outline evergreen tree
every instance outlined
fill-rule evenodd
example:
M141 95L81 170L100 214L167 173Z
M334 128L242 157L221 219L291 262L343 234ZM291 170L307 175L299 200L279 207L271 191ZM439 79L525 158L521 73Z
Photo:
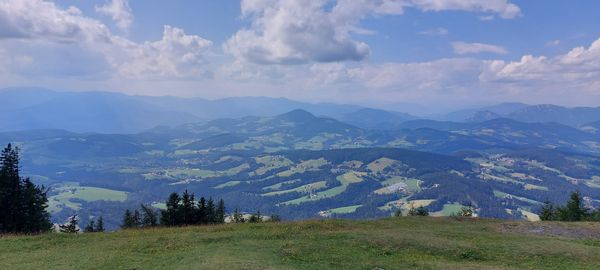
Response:
M419 208L414 208L414 205L411 205L411 207L409 210L408 215L411 216L429 216L429 212L428 209L422 206L418 207Z
M141 226L144 227L154 227L158 225L158 219L157 214L152 208L152 207L141 204L141 209L142 215Z
M216 223L216 211L213 199L211 198L208 199L206 206L206 219L208 224L212 224Z
M220 199L218 203L217 208L215 212L216 218L216 223L221 224L223 224L225 221L225 213L226 209L225 208L225 204L223 199Z
M545 201L544 204L541 209L539 215L540 220L546 221L555 220L557 219L557 214L553 204L549 201Z
M141 227L141 216L139 210L135 209L137 210L134 210L132 220L133 218L133 226L134 228L138 228Z
M47 198L47 190L42 186L36 186L28 178L22 179L19 174L19 155L18 148L14 148L9 143L0 154L0 233L6 232L19 233L37 233L50 230L52 224L49 219L49 215L46 210L48 201Z
M204 197L201 197L198 203L198 206L196 212L197 212L196 216L196 224L206 224L208 223L207 216L206 201Z
M47 198L47 191L43 186L39 187L33 184L29 178L25 178L22 182L23 187L22 188L23 193L21 197L23 222L22 223L23 226L21 231L26 232L40 232L47 231L52 227L52 223L50 221L50 215L46 210L48 201Z
M86 226L85 225L84 232L88 233L93 232L95 232L95 229L96 225L94 220L92 218Z
M181 218L180 217L180 203L181 199L177 193L173 191L170 195L166 203L167 209L162 211L161 212L161 224L168 226L176 226L180 225Z
M584 207L583 203L583 199L578 191L571 193L570 199L567 203L565 207L562 207L558 209L559 216L560 220L565 221L580 221L584 219L587 214L588 210Z
M187 225L194 224L195 222L195 214L196 214L194 202L194 195L189 193L187 189L183 193L181 201L182 202L181 209L182 224Z
M78 220L77 215L70 216L66 224L63 224L59 225L59 231L63 233L78 233L79 231L78 226L77 228L78 222Z
M121 228L125 229L134 228L136 227L136 223L135 221L134 214L128 209L127 208L123 216Z
M105 230L104 225L103 218L101 215L96 222L94 229L95 232L104 232Z

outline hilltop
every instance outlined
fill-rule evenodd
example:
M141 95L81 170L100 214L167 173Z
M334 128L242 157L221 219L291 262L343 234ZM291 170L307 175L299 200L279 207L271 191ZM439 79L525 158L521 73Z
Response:
M362 269L512 269L516 268L539 269L599 269L600 259L595 255L600 254L600 223L523 222L480 219L428 218L402 218L367 221L331 220L254 224L232 224L213 226L118 231L110 233L95 233L75 235L56 234L16 237L0 237L0 269L15 269L17 265L23 269L81 269L93 267L100 269L192 269Z

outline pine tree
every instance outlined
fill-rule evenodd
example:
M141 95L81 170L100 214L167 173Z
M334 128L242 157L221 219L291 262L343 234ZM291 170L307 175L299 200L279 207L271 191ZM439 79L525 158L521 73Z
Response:
M170 193L170 195L166 203L167 209L162 211L161 212L161 224L167 226L177 226L181 224L181 220L180 215L181 214L180 207L181 198L179 196L176 192Z
M79 231L78 226L77 228L78 222L78 220L77 215L70 216L66 224L63 224L59 225L59 231L63 233L78 233Z
M571 195L569 200L564 208L560 208L558 209L560 220L565 221L579 221L583 220L586 215L588 210L584 207L582 198L579 192L575 190Z
M96 225L94 220L92 218L86 226L85 225L84 232L88 233L95 232L95 229Z
M141 204L141 209L142 215L141 226L144 227L154 227L158 225L158 219L157 214L152 208L152 207Z
M137 228L141 227L141 215L139 211L140 210L136 210L138 209L134 210L132 218L133 222L133 228Z
M540 220L546 221L555 220L557 219L557 214L553 204L549 201L545 201L544 204L541 209L539 215Z
M21 188L19 173L19 159L18 150L13 148L11 144L8 144L6 148L4 148L0 156L1 167L0 168L0 231L5 232L20 232L20 222L22 218L21 214L22 212L20 200Z
M196 224L206 224L208 223L207 218L207 212L206 205L206 201L204 197L201 197L198 203L198 206L196 212Z
M220 199L218 203L217 208L215 213L216 217L216 223L221 224L223 224L225 221L225 213L226 209L225 208L225 204L223 199Z
M187 189L183 192L182 199L181 212L182 220L182 224L187 225L193 224L195 220L195 212L194 199L194 195L189 193Z
M10 143L2 151L0 155L0 233L5 232L21 233L19 232L36 233L47 231L51 229L52 225L49 219L49 214L46 210L47 206L47 190L42 186L35 186L29 178L22 179L19 175L19 157L18 148L13 148Z
M123 216L121 228L126 229L133 228L137 227L135 225L135 221L133 213L128 209L127 208Z
M94 229L95 232L104 232L105 230L104 225L103 218L101 215L96 222Z
M208 224L212 224L216 223L216 219L215 208L214 202L212 198L209 198L206 205L206 219Z

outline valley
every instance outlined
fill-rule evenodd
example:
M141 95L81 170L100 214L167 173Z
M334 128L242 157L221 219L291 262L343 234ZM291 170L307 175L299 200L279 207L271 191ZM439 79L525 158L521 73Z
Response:
M600 206L600 149L594 147L600 140L597 134L558 124L528 124L506 119L494 119L476 123L454 123L450 125L435 121L409 120L394 130L364 129L327 117L319 117L300 109L270 117L243 117L156 128L133 134L74 133L60 130L37 130L0 133L0 141L15 142L22 150L24 172L37 182L50 187L50 210L56 223L77 212L84 220L89 217L104 216L109 229L118 227L123 209L137 206L141 203L162 207L166 193L188 190L197 194L226 200L231 208L250 213L259 210L263 213L276 214L288 220L319 218L377 218L389 216L399 210L405 213L412 207L425 206L435 216L449 216L468 205L474 206L477 217L538 220L537 212L544 201L566 201L569 191L579 190L584 196L586 207L595 208Z

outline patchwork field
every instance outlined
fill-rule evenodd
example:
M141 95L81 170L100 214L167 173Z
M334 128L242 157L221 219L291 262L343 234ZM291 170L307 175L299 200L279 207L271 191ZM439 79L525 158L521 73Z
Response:
M49 198L48 207L50 213L55 213L66 207L75 210L80 210L81 204L75 201L77 199L89 202L102 200L109 201L117 201L122 202L127 199L127 194L126 192L102 188L82 186L75 184L66 184L52 189L52 194Z

